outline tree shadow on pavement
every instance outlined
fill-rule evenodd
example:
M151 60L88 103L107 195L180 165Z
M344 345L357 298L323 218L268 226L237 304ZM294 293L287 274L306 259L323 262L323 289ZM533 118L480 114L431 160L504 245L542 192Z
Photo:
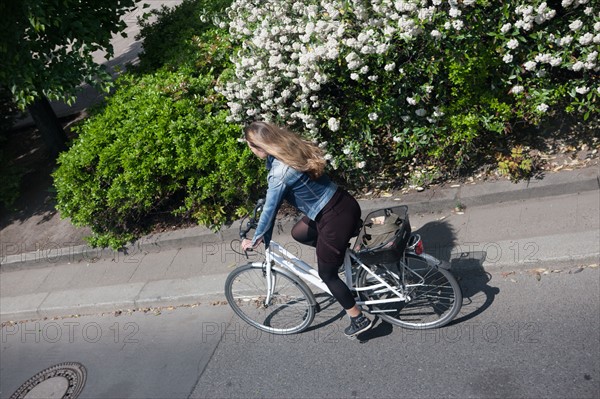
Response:
M34 216L42 216L41 220L38 225L50 219L56 213L52 174L56 166L56 161L48 155L47 148L42 139L37 127L28 125L21 127L15 127L6 133L6 141L3 145L7 158L20 172L20 179L19 196L13 205L9 207L0 207L0 230L14 222L22 223ZM69 138L75 137L70 128L84 117L83 113L75 113L70 115L57 118Z
M4 147L11 163L18 169L20 175L19 196L13 205L7 208L0 206L0 230L15 221L22 222L35 215L41 215L45 219L51 217L55 211L54 207L53 196L50 190L52 184L51 173L55 166L55 162L47 156L45 147L36 128L31 128L16 129L7 135L7 141Z

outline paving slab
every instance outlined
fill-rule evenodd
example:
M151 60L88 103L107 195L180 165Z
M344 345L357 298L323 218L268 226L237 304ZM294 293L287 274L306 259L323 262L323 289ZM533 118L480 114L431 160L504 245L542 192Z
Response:
M0 301L0 322L2 322L17 320L27 320L38 319L44 316L39 313L40 304L42 304L49 294L46 292L37 293L10 297L1 296Z
M45 317L63 316L69 314L91 314L122 309L135 308L135 300L145 283L131 283L129 284L122 284L92 288L78 289L51 292L40 305L39 313Z
M153 281L146 284L141 291L135 301L136 307L153 306L164 306L166 302L171 306L185 305L205 302L209 301L223 300L224 296L224 284L228 274L219 274L217 275L212 275L192 277L185 279L176 279Z

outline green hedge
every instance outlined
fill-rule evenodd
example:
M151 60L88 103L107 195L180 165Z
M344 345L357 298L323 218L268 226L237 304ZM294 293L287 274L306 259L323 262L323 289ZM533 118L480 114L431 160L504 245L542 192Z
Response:
M90 117L75 129L78 135L67 152L59 156L57 169L53 175L57 196L57 207L63 217L69 217L74 225L91 227L93 234L89 239L91 245L118 248L175 215L175 222L190 221L217 228L244 210L256 197L256 185L265 177L262 165L238 139L241 135L241 125L227 122L228 111L224 98L213 90L221 74L230 67L231 44L227 39L227 31L214 26L211 22L231 1L187 0L171 9L164 7L152 13L157 19L155 23L141 22L142 28L140 36L144 41L144 50L140 57L140 65L123 74L115 83L113 92L104 104L92 111Z
M176 7L163 6L159 9L143 15L138 21L140 28L140 34L135 38L143 40L143 48L140 54L139 72L148 73L163 67L175 70L187 65L206 72L206 67L214 67L216 62L222 66L229 63L230 52L222 51L214 51L218 48L223 49L222 39L226 37L226 31L214 29L213 20L219 17L230 4L232 0L185 0ZM206 59L214 57L223 57L223 59Z
M236 140L241 134L240 126L224 122L228 113L213 104L212 77L192 77L189 70L174 72L162 70L154 74L142 76L126 75L117 82L117 89L101 112L95 115L77 128L78 137L69 150L59 157L57 170L54 174L54 183L57 190L57 207L63 216L70 217L74 225L91 227L94 234L90 241L92 245L117 247L144 231L157 213L171 212L206 225L219 226L250 196L258 165L248 150Z

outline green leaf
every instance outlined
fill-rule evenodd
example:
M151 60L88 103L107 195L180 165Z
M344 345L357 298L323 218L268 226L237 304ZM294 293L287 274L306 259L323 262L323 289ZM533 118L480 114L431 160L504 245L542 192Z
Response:
M93 59L92 53L97 50L110 49L111 31L122 31L124 27L121 17L135 6L136 0L126 0L115 2L95 0L87 0L82 7L82 0L62 0L59 7L55 0L37 0L33 2L7 2L7 7L2 2L3 22L0 37L0 46L3 50L0 77L5 85L18 87L18 97L16 101L23 106L30 104L43 92L47 97L67 99L69 93L77 89L88 74L96 77L87 83L98 83L101 77L96 74L98 65ZM86 42L90 47L81 45Z

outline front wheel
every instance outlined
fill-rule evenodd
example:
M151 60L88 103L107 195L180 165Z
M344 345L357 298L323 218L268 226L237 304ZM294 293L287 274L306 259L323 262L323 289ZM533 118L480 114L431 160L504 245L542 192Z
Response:
M314 296L308 287L302 282L283 269L273 267L271 275L273 290L270 300L267 304L267 276L265 266L249 263L234 270L228 277L225 284L225 294L229 304L237 315L249 324L263 331L275 334L291 334L301 332L311 324L315 316L315 305Z
M421 256L415 255L407 255L406 263L400 262L399 268L394 265L380 265L368 266L370 270L389 284L407 296L407 301L387 302L371 305L371 311L389 323L411 329L426 329L440 327L450 322L458 313L462 305L462 293L459 285L454 277L449 271L439 267ZM361 295L367 300L381 300L392 299L396 296L388 289L381 286L375 277L361 268L357 277L357 286L362 287L374 286L372 290L363 291Z

